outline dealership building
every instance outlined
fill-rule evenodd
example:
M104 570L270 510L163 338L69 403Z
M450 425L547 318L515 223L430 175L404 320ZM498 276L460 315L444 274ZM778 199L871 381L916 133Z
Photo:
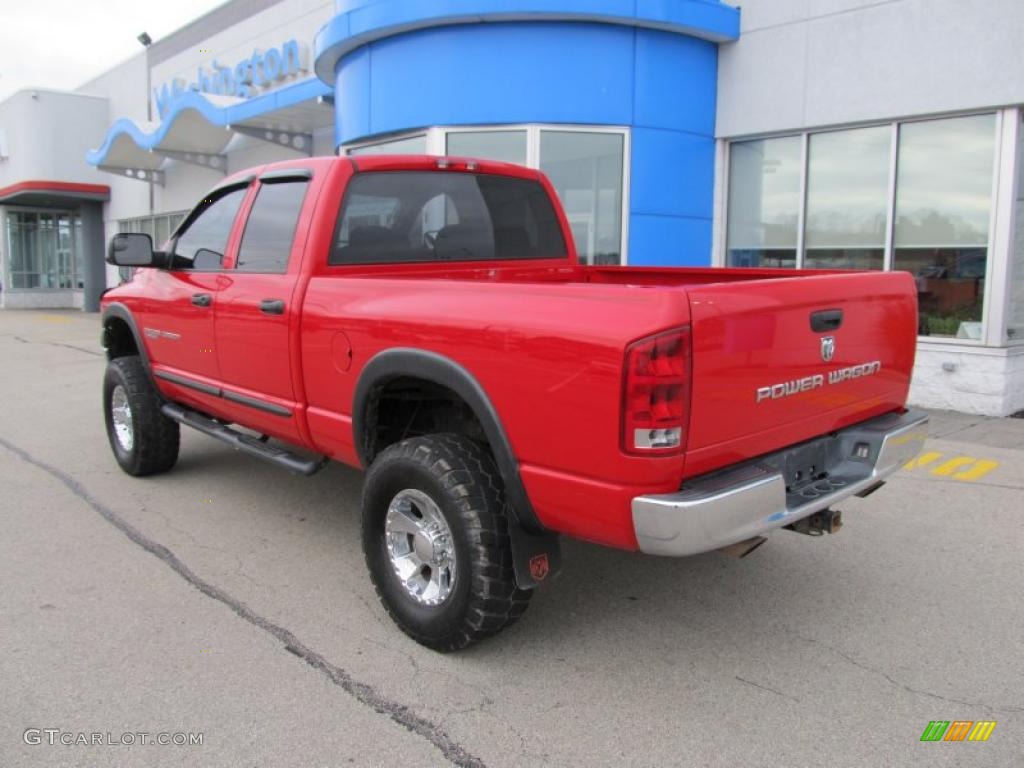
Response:
M1024 4L1017 0L747 0L739 4L704 0L231 0L72 92L23 89L0 104L0 307L95 307L102 290L122 278L103 261L105 240L118 231L146 231L162 244L195 203L225 175L256 164L317 154L422 153L485 157L525 164L548 173L565 207L580 258L592 264L905 270L916 277L921 319L913 403L997 416L1024 410L1024 57Z

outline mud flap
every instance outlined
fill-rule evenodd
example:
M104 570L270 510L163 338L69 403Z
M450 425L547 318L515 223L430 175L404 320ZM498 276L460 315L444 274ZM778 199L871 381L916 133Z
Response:
M561 552L559 535L551 533L534 534L525 530L515 520L510 520L509 529L514 565L515 580L518 587L525 590L536 588L550 580L561 571Z

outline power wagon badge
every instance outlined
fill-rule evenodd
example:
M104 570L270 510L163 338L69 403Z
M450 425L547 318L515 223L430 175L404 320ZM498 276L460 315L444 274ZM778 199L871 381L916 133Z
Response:
M756 390L756 402L760 403L767 400L775 400L819 388L828 385L840 384L845 381L875 374L881 370L882 366L880 361L874 361L831 371L826 374L816 374L793 380L761 387Z

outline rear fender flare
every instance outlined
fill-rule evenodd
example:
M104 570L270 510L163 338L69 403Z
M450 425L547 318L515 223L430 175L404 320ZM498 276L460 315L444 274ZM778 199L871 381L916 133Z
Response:
M513 519L508 522L514 561L516 580L520 588L531 589L559 571L561 564L560 542L557 534L545 530L537 517L519 473L518 464L498 414L483 388L471 373L455 361L433 352L409 348L393 348L376 354L362 370L355 392L353 406L353 434L356 450L362 465L367 468L372 461L368 420L371 397L376 388L390 380L402 376L421 378L450 389L468 405L481 425L502 478Z
M390 380L402 376L424 379L448 388L464 400L482 426L505 486L506 495L520 523L537 532L543 530L533 509L519 474L517 463L499 416L482 387L469 371L451 359L429 351L407 348L394 348L377 353L362 370L355 392L353 408L353 431L357 453L364 467L368 467L374 458L370 453L370 438L367 427L371 395L376 388Z

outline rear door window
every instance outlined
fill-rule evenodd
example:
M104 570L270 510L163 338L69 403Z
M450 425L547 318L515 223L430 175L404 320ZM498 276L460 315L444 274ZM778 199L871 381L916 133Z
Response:
M567 258L567 251L558 218L544 187L535 181L504 176L443 171L390 171L360 173L352 178L343 203L330 260L330 264L387 263Z
M298 220L309 181L278 181L262 184L249 214L240 246L236 269L243 272L284 273L287 269Z

